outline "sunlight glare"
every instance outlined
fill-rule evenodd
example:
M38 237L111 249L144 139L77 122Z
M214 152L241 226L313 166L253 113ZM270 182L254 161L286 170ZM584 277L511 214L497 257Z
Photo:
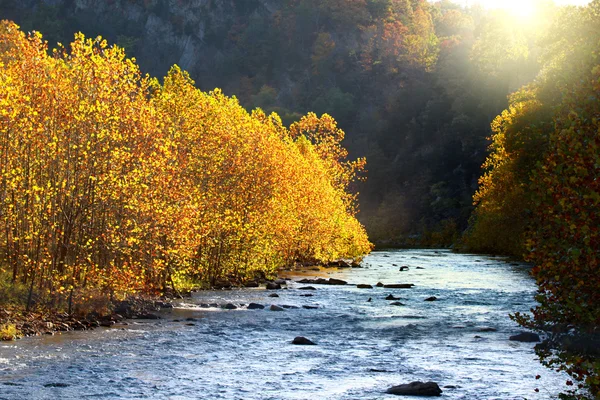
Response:
M487 9L500 9L505 10L519 17L524 18L529 18L533 17L537 10L536 3L534 0L480 0L475 2L479 4L483 7Z

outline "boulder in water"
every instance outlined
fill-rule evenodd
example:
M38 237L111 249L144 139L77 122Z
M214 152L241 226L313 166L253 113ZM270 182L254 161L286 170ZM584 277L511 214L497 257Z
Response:
M223 306L224 309L231 310L237 309L237 305L236 307L235 305L231 303L227 303L227 304Z
M270 308L271 311L284 311L284 308L280 307L276 305L271 305Z
M305 305L301 306L305 309L316 309L320 308L317 306Z
M437 383L433 382L424 382L416 381L408 384L404 384L392 387L387 390L386 393L396 395L419 396L440 396L442 392Z
M509 337L509 340L513 341L526 342L540 342L541 340L538 334L531 332L522 332L522 333L515 335Z
M264 309L265 307L266 306L256 303L250 303L247 307L247 309L251 309L249 310L256 309Z
M280 296L276 293L273 293L268 296L269 297L278 297Z
M409 269L409 267L407 266L401 266L399 270L400 272L404 271L408 271Z
M333 278L327 279L322 278L312 279L305 279L299 280L298 283L311 284L335 285L346 285L347 283L346 281L338 279Z
M479 332L496 332L497 330L496 328L492 327L480 327L476 330Z
M316 345L316 343L312 342L312 341L304 337L300 336L293 338L292 344L299 345Z
M366 284L357 284L356 287L360 289L372 289L373 287L372 285Z
M378 287L382 287L385 285L383 283L379 282L374 286Z
M413 284L386 284L382 287L387 288L395 288L406 289L411 288L415 285Z
M430 301L428 302L435 301L437 300L437 297L436 296L432 296L427 298L423 301Z
M400 302L396 302L398 301L390 303L389 303L390 305L395 306L404 306L404 304Z
M150 313L142 313L136 316L139 319L154 319L152 320L160 319L160 317L158 315Z
M273 282L267 282L266 285L266 289L269 290L274 290L281 289L281 285L279 283Z
M317 289L312 286L307 286L298 288L300 290L315 290Z
M401 300L401 298L393 296L392 294L388 294L390 295L386 296L385 300L390 300L388 301L395 300Z

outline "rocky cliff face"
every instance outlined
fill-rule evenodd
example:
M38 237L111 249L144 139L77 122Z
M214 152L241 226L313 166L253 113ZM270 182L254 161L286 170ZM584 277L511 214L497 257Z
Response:
M11 18L22 24L35 26L29 19L49 20L54 12L60 15L60 24L68 23L69 28L63 29L65 35L79 29L88 36L102 35L110 41L126 48L129 54L135 56L144 70L154 76L163 76L175 62L198 80L200 85L211 83L210 71L220 68L226 53L227 40L224 40L235 24L243 24L254 16L265 16L276 12L279 3L275 0L72 0L27 0L23 1L14 0L0 2L0 7L7 18ZM71 37L63 37L53 32L43 32L50 41L59 41L68 42Z

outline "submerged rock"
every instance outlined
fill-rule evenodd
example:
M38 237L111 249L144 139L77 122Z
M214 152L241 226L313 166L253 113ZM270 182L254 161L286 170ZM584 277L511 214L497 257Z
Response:
M423 301L430 301L428 302L435 301L437 300L437 297L436 296L432 296L427 298Z
M231 310L237 309L237 305L236 307L235 305L231 303L227 303L227 304L223 306L224 309Z
M283 305L280 307L283 307L285 309L299 309L299 307L298 306L290 305Z
M509 337L509 340L513 341L526 342L540 342L541 340L539 335L535 333L531 332L522 332L522 333L515 335Z
M478 330L476 331L481 332L496 332L497 330L496 328L492 327L480 327L476 329Z
M315 295L311 294L302 294L299 296L304 297L312 297Z
M366 284L357 284L356 287L360 289L372 289L373 287L372 285Z
M312 286L307 286L298 288L300 290L315 290L317 289Z
M416 381L408 384L404 384L392 387L387 390L386 393L396 395L421 396L440 396L442 392L437 383L433 382L424 382Z
M280 296L276 293L273 293L268 296L269 297L278 297Z
M299 280L298 283L311 284L335 285L346 285L347 283L346 281L338 279L332 278L326 279L322 278L312 279L305 279Z
M397 288L406 289L411 288L415 285L413 284L386 284L382 287L387 288Z
M302 307L305 309L317 309L320 307L316 306L304 305Z
M43 386L47 388L63 388L68 387L71 385L64 383L60 383L61 382L57 383L52 383L44 384Z
M401 298L393 296L392 294L388 294L390 295L386 296L385 300L401 300Z
M280 307L276 305L271 305L270 307L270 311L285 311L284 308Z
M292 344L299 345L316 345L316 343L312 342L312 341L304 337L300 336L293 338Z
M404 304L400 302L396 302L398 301L390 303L389 304L389 305L396 306L404 306Z
M265 307L266 306L256 303L250 303L247 307L247 309L264 309Z

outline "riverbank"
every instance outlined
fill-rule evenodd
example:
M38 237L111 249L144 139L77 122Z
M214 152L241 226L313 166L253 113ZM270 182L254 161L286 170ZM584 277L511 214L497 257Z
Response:
M111 311L102 313L95 309L82 316L54 310L36 311L28 311L16 306L8 306L0 307L0 339L5 341L16 340L20 338L44 335L53 335L65 332L92 330L99 327L110 327L114 325L127 325L126 319L157 319L161 318L155 313L163 309L173 309L172 299L162 297L158 298L150 296L131 296L123 300L114 302L108 307L102 307Z
M0 341L8 341L15 340L25 337L60 334L64 332L92 330L99 327L110 327L114 325L127 326L127 319L160 319L158 312L165 309L172 309L177 300L192 298L192 293L205 290L229 290L237 288L257 288L263 286L267 288L280 288L286 281L281 278L292 273L313 272L362 267L358 259L339 259L320 265L313 263L298 263L292 267L283 268L278 271L276 279L269 279L264 276L248 280L241 284L220 280L210 287L206 285L200 285L184 291L160 296L142 295L131 295L123 300L105 301L83 313L70 314L64 311L47 309L41 310L26 311L25 306L7 305L0 304Z

